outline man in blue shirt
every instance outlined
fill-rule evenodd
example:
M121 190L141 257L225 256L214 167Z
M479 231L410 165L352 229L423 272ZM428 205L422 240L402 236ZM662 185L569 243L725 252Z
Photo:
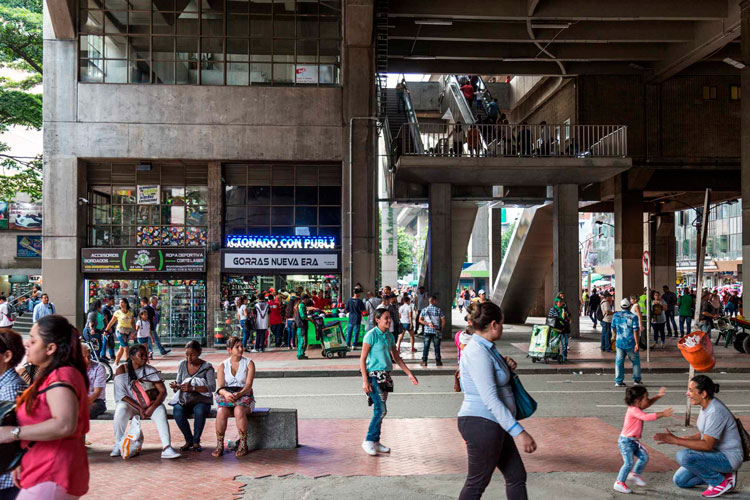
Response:
M350 350L354 349L352 344L356 344L359 335L362 318L362 313L366 311L364 302L360 299L361 289L355 287L352 297L348 299L345 305L345 310L348 314L348 322L346 340L347 345Z
M32 318L34 323L43 317L55 314L56 312L54 304L49 302L48 294L44 293L41 296L41 302L34 307L33 312Z
M441 309L437 307L437 297L434 295L430 297L430 304L421 311L419 319L419 323L424 325L424 346L421 366L427 366L427 362L431 341L434 345L436 362L436 366L442 366L440 350L441 331L445 325L445 317Z
M616 348L615 387L627 387L624 383L624 361L626 354L632 363L633 367L633 377L635 385L642 385L638 338L640 327L640 319L637 315L630 311L632 305L628 298L622 298L621 305L622 310L615 313L612 319L612 328L616 335Z

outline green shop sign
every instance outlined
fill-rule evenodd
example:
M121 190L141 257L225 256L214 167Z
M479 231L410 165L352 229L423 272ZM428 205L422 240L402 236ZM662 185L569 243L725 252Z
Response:
M82 273L105 273L138 272L150 273L155 272L205 272L206 257L204 249L169 249L135 248L121 249L117 248L107 249L99 248L95 249L82 249Z

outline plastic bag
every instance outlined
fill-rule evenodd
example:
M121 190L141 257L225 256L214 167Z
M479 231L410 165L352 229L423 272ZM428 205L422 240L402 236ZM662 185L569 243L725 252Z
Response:
M704 331L695 331L679 340L678 345L679 349L683 356L693 367L696 371L705 372L712 370L715 365L715 360L712 343Z
M124 436L119 444L122 459L129 459L139 454L142 447L144 438L142 433L140 416L136 415L131 419L127 433Z

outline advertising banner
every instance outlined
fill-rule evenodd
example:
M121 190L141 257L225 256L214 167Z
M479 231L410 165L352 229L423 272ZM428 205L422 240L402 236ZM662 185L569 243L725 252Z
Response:
M155 249L133 248L124 249L118 248L99 248L95 249L82 249L82 272L87 273L152 272L205 272L206 256L204 249Z
M339 271L340 256L338 252L317 253L277 252L261 252L224 250L222 257L222 270L229 272L259 273L263 272L284 273L317 273L322 271L335 272Z
M137 204L142 205L159 205L160 185L137 185Z
M9 203L2 201L0 201L0 229L9 229Z
M42 258L42 236L31 236L21 235L17 237L17 252L16 256L20 258Z
M42 208L41 204L27 203L12 203L10 206L10 224L8 228L18 230L41 231L42 227Z

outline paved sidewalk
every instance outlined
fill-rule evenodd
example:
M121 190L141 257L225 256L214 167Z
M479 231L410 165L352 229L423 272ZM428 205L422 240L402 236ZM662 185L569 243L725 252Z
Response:
M600 330L594 330L588 318L582 318L582 337L570 341L568 363L561 365L554 361L547 363L533 363L531 359L526 357L532 324L542 324L543 318L530 318L526 325L505 325L503 338L498 344L499 350L515 359L519 366L517 372L521 374L538 373L613 373L615 354L600 352ZM256 362L258 378L342 376L355 376L359 374L359 350L352 351L344 358L325 359L318 347L307 350L308 360L296 360L296 351L285 348L271 348L263 353L251 353L245 354ZM430 352L427 368L419 366L422 356L422 339L418 338L416 343L417 353L410 353L408 342L402 343L401 356L416 374L449 374L454 372L457 364L457 350L452 340L443 340L441 344L443 367L435 367L434 352ZM650 363L644 350L640 353L643 373L686 372L689 367L677 348L677 338L667 338L665 349L652 349ZM715 372L727 372L750 373L750 355L741 354L734 349L715 346L714 350L717 361ZM164 372L167 378L173 377L183 357L182 349L176 347L167 357L157 355L152 364ZM227 357L226 350L205 349L202 357L216 366ZM630 370L630 364L626 361L626 370Z
M89 449L91 477L89 498L143 499L143 492L132 488L133 482L158 486L149 489L148 500L169 499L227 499L239 494L242 483L235 480L239 475L257 478L295 474L312 478L331 476L416 476L430 474L466 474L466 456L465 447L453 418L407 419L385 419L383 425L383 442L394 449L390 454L370 458L359 448L369 422L365 419L332 420L320 419L299 421L300 448L289 450L255 450L240 460L231 453L215 460L210 454L214 441L214 420L208 420L203 437L204 452L188 452L184 458L170 461L160 459L160 445L154 424L148 420L144 425L145 445L142 455L127 461L109 457L113 439L111 422L94 421L88 439L94 443ZM539 446L536 453L522 456L528 473L571 472L604 472L615 474L622 465L616 442L620 430L597 418L533 418L524 422L525 427L535 438ZM666 472L676 470L677 464L660 450L648 448L650 458L648 472ZM182 445L182 438L176 426L170 422L174 446ZM237 435L231 420L227 438Z

